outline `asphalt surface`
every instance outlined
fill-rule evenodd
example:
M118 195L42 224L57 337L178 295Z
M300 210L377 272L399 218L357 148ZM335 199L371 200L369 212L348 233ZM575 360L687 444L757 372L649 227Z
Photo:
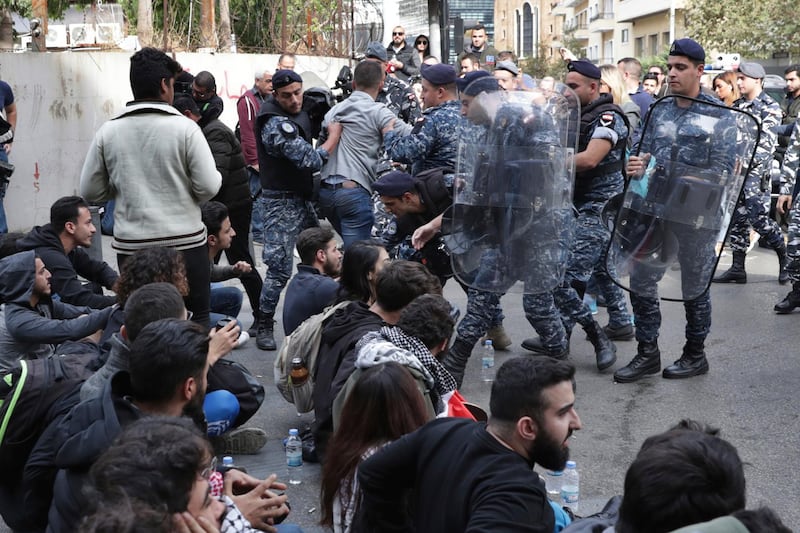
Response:
M723 437L736 446L746 466L748 508L770 505L791 528L800 522L800 510L796 504L800 486L800 438L800 402L797 391L800 380L798 320L800 313L778 316L771 309L791 288L777 283L777 261L773 252L756 248L747 257L748 284L744 285L712 285L713 326L705 347L711 367L709 374L686 380L665 380L656 375L632 384L614 384L612 371L627 363L637 351L635 341L618 342L618 363L601 375L595 367L592 347L577 329L572 339L570 360L577 366L577 409L584 425L571 442L571 458L577 461L581 477L581 515L598 511L609 497L622 493L625 471L645 437L666 430L682 418L693 418L721 428ZM265 384L266 400L249 424L266 429L269 441L259 454L235 457L235 462L262 478L274 472L284 479L286 470L282 441L290 429L311 423L311 415L298 415L291 404L286 403L273 386L272 367L276 352L259 351L253 340L228 356L246 365ZM306 531L324 531L319 526L319 465L305 464L302 484L288 489L292 512L288 521L299 524ZM679 357L684 340L684 315L681 303L662 302L663 322L660 340L663 367ZM506 328L515 343L508 352L497 352L496 365L511 357L528 354L518 344L533 333L521 309L521 294L509 293L502 299ZM468 400L488 409L490 385L479 380L480 359L474 355L469 364L462 393ZM456 283L449 283L444 295L464 311L466 298ZM603 307L595 318L604 325L608 320ZM107 237L103 243L106 258L113 262ZM241 310L244 323L249 326L249 309ZM279 346L282 340L280 321L275 327ZM720 263L720 271L730 265L729 255Z

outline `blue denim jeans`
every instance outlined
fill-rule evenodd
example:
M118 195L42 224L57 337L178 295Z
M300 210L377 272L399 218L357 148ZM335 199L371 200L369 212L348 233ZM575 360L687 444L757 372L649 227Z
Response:
M374 221L373 212L373 204L370 193L361 186L354 188L342 188L332 189L322 186L319 195L323 214L330 222L343 239L345 250L355 241L369 239Z
M240 312L243 300L242 291L235 287L212 284L210 292L210 308L212 315L217 314L236 318ZM216 323L212 318L212 326Z

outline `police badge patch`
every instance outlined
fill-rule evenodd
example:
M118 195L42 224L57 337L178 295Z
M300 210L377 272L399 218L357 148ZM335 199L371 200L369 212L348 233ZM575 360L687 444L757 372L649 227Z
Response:
M297 129L294 124L290 121L286 120L286 121L281 122L280 127L282 134L287 138L293 138L297 136Z
M615 120L614 113L608 112L604 113L600 116L600 120L599 122L602 127L606 127L610 128L613 127Z

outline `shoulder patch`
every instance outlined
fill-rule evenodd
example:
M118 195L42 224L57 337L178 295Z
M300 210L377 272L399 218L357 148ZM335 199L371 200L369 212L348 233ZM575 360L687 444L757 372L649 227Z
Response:
M286 136L291 136L296 135L297 129L295 125L289 120L281 121L280 128L281 132Z
M615 121L614 112L606 112L601 115L599 121L600 125L604 127L613 127Z

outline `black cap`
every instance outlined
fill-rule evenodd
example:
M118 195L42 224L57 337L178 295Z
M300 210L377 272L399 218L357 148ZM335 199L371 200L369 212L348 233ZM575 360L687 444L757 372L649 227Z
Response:
M400 197L406 192L414 190L415 179L410 174L400 171L392 171L382 176L372 184L372 187L379 195L391 197Z
M492 75L487 77L481 77L469 84L467 86L462 92L463 95L470 96L476 96L482 93L486 93L497 92L501 90L498 81Z
M456 82L457 78L455 70L451 65L440 63L432 65L427 65L423 64L421 68L421 77L433 85L439 86L452 84Z
M279 70L273 75L272 84L274 90L282 88L294 83L303 83L301 76L292 70Z
M689 38L682 38L674 41L671 46L669 52L669 56L684 56L699 62L705 62L705 50L697 42Z
M458 89L463 92L469 84L476 80L484 77L491 76L489 72L482 70L472 71L465 74L465 76L456 80L456 84Z
M596 65L587 60L579 60L568 62L568 71L572 72L576 72L588 78L599 80L601 79L601 71Z

